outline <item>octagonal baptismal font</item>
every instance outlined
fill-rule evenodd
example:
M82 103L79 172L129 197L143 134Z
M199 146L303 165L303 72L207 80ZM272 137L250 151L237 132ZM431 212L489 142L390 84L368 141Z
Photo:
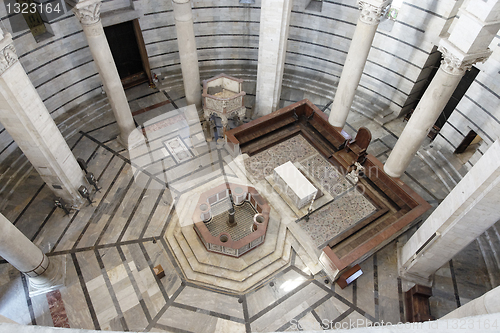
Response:
M257 191L254 187L226 183L211 189L201 194L193 216L194 229L208 251L219 253L235 257L240 256L262 244L265 239L270 210L269 204Z

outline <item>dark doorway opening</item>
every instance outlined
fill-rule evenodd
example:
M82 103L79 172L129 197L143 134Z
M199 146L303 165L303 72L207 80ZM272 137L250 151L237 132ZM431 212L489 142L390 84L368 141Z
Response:
M476 67L472 67L471 70L465 72L465 73L461 80L450 99L435 123L428 135L431 139L435 138L448 119L475 79L479 72L480 71Z
M467 149L468 148L473 145L480 142L482 139L475 131L471 130L470 131L464 138L460 144L456 149L453 154L460 154L464 153Z
M145 82L152 82L148 58L138 20L137 19L106 27L104 29L120 78L125 89L132 87Z

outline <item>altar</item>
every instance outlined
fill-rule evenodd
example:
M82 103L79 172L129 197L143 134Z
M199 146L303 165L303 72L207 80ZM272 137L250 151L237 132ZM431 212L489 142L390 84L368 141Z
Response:
M286 194L293 202L296 206L300 209L309 204L315 197L318 191L311 183L294 165L291 161L289 161L275 168L273 174L273 178L276 184L281 187L281 192Z

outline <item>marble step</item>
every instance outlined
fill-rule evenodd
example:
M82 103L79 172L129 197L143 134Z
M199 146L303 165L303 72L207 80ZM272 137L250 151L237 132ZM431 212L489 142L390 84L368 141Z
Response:
M286 227L284 227L285 232L280 233L281 238L278 238L278 245L275 250L275 251L270 254L263 256L258 260L250 265L246 265L242 270L238 271L226 269L218 266L228 259L236 259L226 256L211 253L209 257L215 258L213 264L204 264L197 261L192 251L189 243L183 237L182 232L178 231L174 232L175 238L187 260L192 270L196 272L215 276L239 282L243 282L248 278L258 273L259 271L264 270L282 257L284 251L286 231ZM245 266L245 257L243 256L237 259ZM259 248L254 250L254 255L259 254Z
M14 158L12 163L5 163L9 166L4 170L0 176L0 195L2 199L0 203L0 207L3 207L5 203L9 200L11 194L18 189L20 185L22 185L24 180L29 177L32 172L36 172L31 164L24 154L21 153L17 156L12 155L8 158Z
M108 121L103 122L99 119L105 117L112 112L110 104L105 104L99 108L94 109L93 112L89 112L85 117L92 117L91 121L97 124L103 125L110 122L114 121L114 117ZM62 133L66 140L72 136L79 133L79 131L87 125L88 126L89 121L82 118L79 118L69 127L64 131Z
M258 255L256 255L254 249L247 254L245 254L244 260L228 256L209 256L207 251L193 228L190 227L181 229L181 233L185 240L189 239L189 247L194 254L197 261L202 264L211 265L215 265L230 270L238 272L243 270L260 260L263 257L270 255L276 251L279 237L284 235L285 230L282 226L280 229L280 221L274 219L269 225L264 244L259 246ZM224 260L219 259L224 257Z
M477 240L485 262L492 287L494 288L500 285L500 223L497 223L484 232L483 234L479 236Z
M186 278L197 284L211 288L219 288L230 292L243 293L247 292L251 289L260 284L264 283L290 264L291 252L291 245L289 237L292 235L287 234L283 255L278 261L276 261L264 269L251 276L242 282L227 279L223 277L219 277L193 271L188 261L175 238L171 239L167 239L167 243L170 249L174 252L176 260L181 268Z
M99 96L92 99L86 103L74 110L63 118L60 117L56 119L58 128L66 139L67 139L76 133L87 123L89 118L93 121L97 119L107 111L111 110L108 100L106 96Z
M446 149L440 149L436 152L441 158L447 162L450 167L450 169L455 180L459 181L467 174L468 170L467 168L464 168L464 163L452 152Z
M314 242L297 223L293 222L288 225L288 229L290 233L294 236L293 238L292 245L297 254L307 266L313 275L318 273L322 270L322 266L319 262L319 258L322 252L322 251L318 249L313 246Z
M438 177L441 181L449 193L457 184L459 180L454 178L457 177L458 171L451 167L449 163L447 163L445 158L442 157L433 150L431 149L426 150L422 149L417 152L417 154L433 171Z

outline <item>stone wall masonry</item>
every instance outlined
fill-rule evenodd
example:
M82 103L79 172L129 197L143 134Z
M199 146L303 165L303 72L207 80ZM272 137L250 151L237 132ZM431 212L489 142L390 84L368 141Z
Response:
M475 65L480 71L476 78L438 135L435 141L440 148L450 151L454 151L469 132L470 130L474 130L483 140L474 157L468 161L467 166L472 167L478 159L500 135L500 83L498 79L500 68L500 36L497 35L489 46L494 52L485 63L480 63Z

